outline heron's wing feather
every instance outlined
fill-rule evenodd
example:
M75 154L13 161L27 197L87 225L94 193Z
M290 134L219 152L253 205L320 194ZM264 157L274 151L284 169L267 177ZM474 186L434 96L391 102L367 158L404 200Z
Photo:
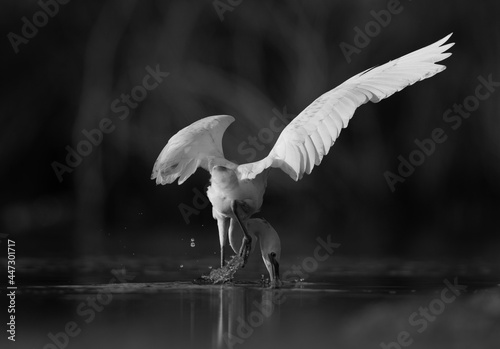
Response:
M204 118L193 123L172 136L161 152L154 165L151 177L151 179L156 179L156 184L169 184L174 182L179 177L178 184L181 184L195 172L199 166L210 172L209 163L220 165L235 165L224 158L222 143L223 134L227 128L234 120L233 116L225 115L217 115Z
M445 69L444 65L434 64L452 55L443 51L447 51L454 43L444 44L452 34L430 45L382 65L367 70L351 78L332 90L320 96L285 127L268 156L259 161L238 166L240 177L244 179L251 179L269 167L280 168L295 180L301 179L304 173L310 173L315 165L319 165L324 155L326 155L340 133L341 129L347 126L357 107L369 101L376 102L388 97L406 87L424 79L431 77Z

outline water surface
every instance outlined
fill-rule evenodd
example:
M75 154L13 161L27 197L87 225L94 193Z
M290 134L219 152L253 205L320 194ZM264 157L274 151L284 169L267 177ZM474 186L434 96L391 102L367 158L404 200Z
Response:
M201 285L188 281L158 282L122 282L116 279L107 283L91 285L75 285L27 286L20 290L18 312L17 348L56 348L56 340L61 347L76 348L382 348L398 348L397 340L414 348L498 348L500 341L500 287L496 280L456 280L467 290L447 290L446 280L453 284L454 279L386 277L380 278L351 276L319 282L289 282L279 289L264 287L256 280L251 281L241 280L229 285ZM64 334L65 328L70 332L74 337ZM427 316L420 310L427 309Z

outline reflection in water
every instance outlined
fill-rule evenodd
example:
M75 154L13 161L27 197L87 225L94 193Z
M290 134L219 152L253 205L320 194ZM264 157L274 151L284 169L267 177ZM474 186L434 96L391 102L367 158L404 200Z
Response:
M217 328L211 333L217 333L214 337L213 346L218 348L231 347L237 344L243 344L246 339L253 334L255 330L269 322L275 311L275 305L273 301L273 295L282 294L279 290L264 289L260 290L237 287L228 288L226 287L221 287L217 290L215 288L211 290L213 304L217 299L219 304L214 304L214 309L217 307L218 315ZM274 321L279 321L279 316L276 316ZM219 297L214 297L217 292Z
M222 348L233 347L237 344L241 346L250 337L261 331L263 336L267 334L270 323L279 324L280 318L279 306L285 298L280 289L251 288L234 286L209 286L209 297L199 298L200 290L190 289L181 294L180 323L185 324L184 329L189 328L189 340L191 347L197 347L205 339L205 345L210 343L212 348ZM206 304L203 300L208 301Z

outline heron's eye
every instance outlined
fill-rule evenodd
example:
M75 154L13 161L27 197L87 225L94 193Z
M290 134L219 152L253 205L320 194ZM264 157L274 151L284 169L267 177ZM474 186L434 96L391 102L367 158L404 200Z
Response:
M270 253L271 257L275 258L276 257L276 253L274 252L272 252Z

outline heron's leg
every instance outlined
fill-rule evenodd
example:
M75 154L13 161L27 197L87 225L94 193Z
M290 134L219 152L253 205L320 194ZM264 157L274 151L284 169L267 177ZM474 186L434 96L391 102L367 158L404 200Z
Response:
M239 251L239 255L244 258L243 268L246 263L251 250L251 245L252 239L243 220L243 217L245 209L245 203L237 200L233 200L232 205L232 210L242 230L244 235L241 247Z
M217 219L218 228L219 232L219 236L221 252L220 260L221 264L221 268L224 266L225 262L224 246L228 245L227 244L228 238L228 233L230 218L226 218L222 217Z

